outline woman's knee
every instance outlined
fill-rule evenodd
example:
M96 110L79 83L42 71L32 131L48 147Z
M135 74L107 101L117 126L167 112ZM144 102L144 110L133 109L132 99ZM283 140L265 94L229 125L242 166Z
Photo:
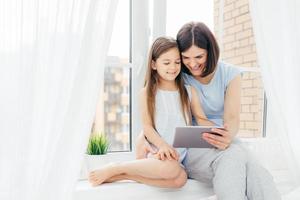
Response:
M239 145L235 144L232 144L228 149L224 150L220 157L221 159L224 158L226 160L233 160L241 163L241 162L245 163L247 162L249 158L248 159L248 154L247 150L243 148Z
M258 179L260 179L264 181L273 181L273 177L269 171L265 168L258 162L254 161L256 160L252 160L247 163L247 176L253 180Z
M241 176L245 174L246 172L246 165L249 159L246 151L242 148L236 145L232 145L218 156L218 157L212 164L212 168L214 172L215 176L215 178L217 178L221 175L222 176L228 176L230 171L235 171L236 176Z

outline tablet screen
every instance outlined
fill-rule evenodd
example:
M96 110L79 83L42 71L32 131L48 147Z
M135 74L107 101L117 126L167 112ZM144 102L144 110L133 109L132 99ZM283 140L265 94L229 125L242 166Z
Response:
M202 138L202 134L206 132L206 133L210 133L214 134L219 135L211 130L213 128L217 128L224 129L224 127L214 126L186 126L182 127L176 127L175 131L175 135L173 143L173 147L178 148L215 148L214 146L208 143L203 139Z

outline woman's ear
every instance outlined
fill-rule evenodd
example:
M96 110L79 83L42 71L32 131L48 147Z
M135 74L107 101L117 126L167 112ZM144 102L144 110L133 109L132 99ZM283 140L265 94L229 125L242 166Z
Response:
M151 66L153 70L156 70L155 61L152 60L151 62Z

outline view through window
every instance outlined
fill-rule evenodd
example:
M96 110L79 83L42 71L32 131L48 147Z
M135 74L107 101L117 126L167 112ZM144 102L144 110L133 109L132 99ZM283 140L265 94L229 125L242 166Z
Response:
M129 36L130 32L130 0L123 0L118 2L118 6L116 12L115 21L112 34L110 46L108 54L107 64L104 69L103 91L101 91L94 123L93 127L94 131L104 133L107 137L109 141L109 151L130 151L131 147L130 141L131 125L130 113L131 111L130 99L131 93L131 66L129 62L130 50L130 41Z

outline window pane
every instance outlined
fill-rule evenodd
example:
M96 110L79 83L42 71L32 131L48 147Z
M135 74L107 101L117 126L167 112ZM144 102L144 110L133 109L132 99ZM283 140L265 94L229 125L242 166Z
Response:
M213 30L214 26L213 9L213 5L214 1L202 0L186 0L184 1L180 0L167 0L167 7L166 32L168 36L176 37L176 35L179 29L186 23L192 21L200 21L204 23L212 30Z
M129 151L131 148L130 140L131 127L130 118L131 118L130 114L131 76L131 68L129 63L130 47L130 40L129 36L130 26L129 15L130 7L129 0L123 0L118 3L111 39L108 55L107 64L104 68L104 79L102 83L102 87L96 113L95 120L92 131L105 133L104 134L108 137L110 145L108 151Z
M118 6L116 12L115 20L111 39L110 46L108 53L109 56L115 56L121 58L122 62L128 63L129 61L130 40L129 37L130 25L129 16L130 8L130 4L129 0L121 0L123 1L118 1Z
M115 64L111 66L105 68L104 96L104 127L105 133L108 137L110 142L110 146L109 151L126 151L130 150L130 87L130 67L120 63L121 64Z

